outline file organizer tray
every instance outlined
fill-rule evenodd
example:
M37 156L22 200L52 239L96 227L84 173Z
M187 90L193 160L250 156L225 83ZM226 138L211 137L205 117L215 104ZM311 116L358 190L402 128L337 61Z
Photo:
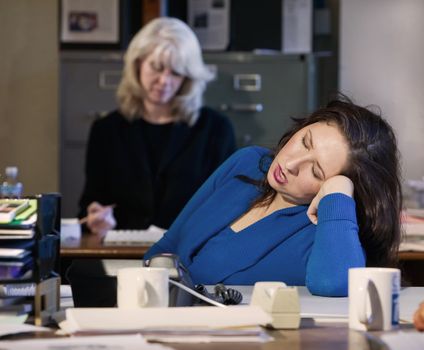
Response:
M0 246L6 246L12 243L19 247L21 241L23 246L28 246L28 242L32 241L30 250L33 262L31 273L17 278L0 278L0 285L13 284L18 287L21 284L33 283L35 286L35 294L27 298L33 298L34 312L34 323L37 325L44 325L50 322L52 314L59 310L60 292L60 278L57 271L60 271L60 233L61 201L60 194L54 193L50 193L28 197L28 199L36 199L37 203L37 219L32 229L34 230L33 235L29 235L27 239L21 237L17 239L0 240Z

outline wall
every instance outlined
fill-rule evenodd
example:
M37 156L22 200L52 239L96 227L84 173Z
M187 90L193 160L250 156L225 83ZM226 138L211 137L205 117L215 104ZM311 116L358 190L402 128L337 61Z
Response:
M393 126L398 136L399 146L403 160L403 170L404 178L420 179L424 174L424 44L422 37L424 30L424 0L341 0L340 45L340 87L342 91L353 97L355 101L361 104L376 104L380 106L384 115Z
M20 178L24 185L24 194L32 194L53 191L58 191L58 139L59 135L58 100L58 0L22 0L16 1L0 0L0 21L1 25L0 36L1 51L0 56L0 174L3 175L5 165L18 165L20 173Z

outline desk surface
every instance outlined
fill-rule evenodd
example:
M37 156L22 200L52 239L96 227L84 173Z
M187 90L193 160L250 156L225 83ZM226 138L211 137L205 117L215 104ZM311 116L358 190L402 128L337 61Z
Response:
M365 333L349 330L346 324L342 323L325 323L307 326L303 326L298 330L276 330L267 332L275 339L267 343L239 343L235 342L227 343L195 343L163 344L177 350L283 350L287 349L292 350L354 350L387 350L385 344L380 340L381 332ZM53 332L39 332L30 337L27 335L18 335L8 338L12 340L37 339L44 338L59 337ZM411 326L402 326L402 331L413 331ZM34 345L33 340L30 344Z
M102 239L98 236L90 234L83 234L80 241L69 242L62 245L60 251L61 257L65 259L61 262L65 270L68 265L70 260L81 258L114 259L141 259L149 248L149 245L139 246L134 245L108 246L103 244ZM424 252L400 252L399 256L400 260L400 266L405 284L413 286L424 286L424 275L422 272L424 269Z
M315 349L313 350L329 349L336 350L340 349L347 350L382 350L387 348L382 342L380 337L388 332L360 332L348 329L348 322L313 322L307 319L302 321L301 328L297 330L270 330L266 331L275 339L271 342L263 343L198 343L164 344L178 350L225 350L229 349L236 350L282 350L287 349L304 350ZM301 307L302 311L312 312L317 305L322 309L328 310L330 304L339 304L347 313L347 298L327 298L312 296L305 287L299 287ZM401 315L405 316L410 314L413 309L418 305L417 302L424 293L424 288L406 288L401 291L400 306ZM402 324L399 329L390 333L400 332L398 331L416 333L411 324ZM241 290L247 301L251 293L252 286L233 286ZM38 333L30 338L36 338L55 337L55 334L49 332L47 333ZM12 339L28 339L29 335L14 336Z
M134 258L139 258L143 256L145 252L149 249L149 245L104 245L101 237L90 234L83 234L80 241L69 242L61 246L61 256L69 258L120 258L118 259L127 258L129 259ZM424 252L400 252L399 255L401 261L424 261Z
M112 258L123 259L127 259L142 258L145 253L149 248L149 245L140 246L134 245L123 245L115 246L104 245L101 237L91 234L83 234L80 241L67 242L67 243L61 245L60 253L62 257L69 258L99 258L108 259Z

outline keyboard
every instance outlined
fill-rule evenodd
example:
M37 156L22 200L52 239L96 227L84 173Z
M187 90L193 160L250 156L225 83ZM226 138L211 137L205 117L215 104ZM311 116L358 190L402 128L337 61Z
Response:
M165 232L165 230L154 226L150 226L147 230L110 230L106 233L103 244L108 245L152 245L159 240L160 240Z

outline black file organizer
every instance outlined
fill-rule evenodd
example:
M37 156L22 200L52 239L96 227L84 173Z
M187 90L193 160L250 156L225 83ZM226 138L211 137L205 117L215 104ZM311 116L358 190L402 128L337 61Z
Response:
M50 322L53 313L59 310L60 300L60 277L58 273L60 270L60 230L61 208L61 196L57 193L47 193L26 198L37 200L37 220L34 227L34 243L31 251L34 263L31 277L22 279L0 279L0 284L10 284L35 283L35 295L29 298L33 298L34 308L34 321L35 325L44 325Z

